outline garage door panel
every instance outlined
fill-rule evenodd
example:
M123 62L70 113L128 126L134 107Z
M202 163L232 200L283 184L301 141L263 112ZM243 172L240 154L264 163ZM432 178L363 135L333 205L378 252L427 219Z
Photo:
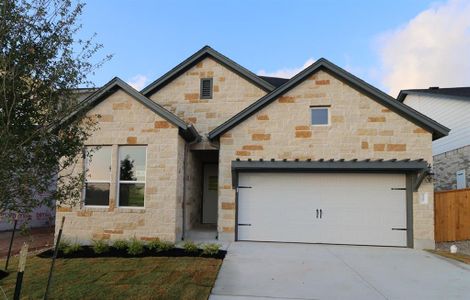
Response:
M406 194L404 190L396 190L396 188L405 188L405 175L391 174L324 174L248 173L239 175L239 185L252 188L239 189L238 202L238 224L251 224L251 226L238 226L238 239L243 240L353 244L375 245L406 246L406 231L391 230L394 228L406 228ZM321 209L322 217L317 219L316 209Z

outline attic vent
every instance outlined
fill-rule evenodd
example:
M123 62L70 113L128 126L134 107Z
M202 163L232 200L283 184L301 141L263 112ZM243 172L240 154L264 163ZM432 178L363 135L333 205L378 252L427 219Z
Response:
M200 92L200 98L203 99L212 99L212 97L213 83L212 78L203 78L205 79L201 79Z

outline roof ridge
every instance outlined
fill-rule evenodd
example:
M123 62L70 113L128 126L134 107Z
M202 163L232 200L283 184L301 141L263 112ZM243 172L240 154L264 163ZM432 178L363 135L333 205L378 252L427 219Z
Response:
M164 86L180 75L184 71L191 67L199 61L209 55L226 67L237 73L246 79L250 81L264 90L269 92L275 89L273 85L259 77L259 76L207 45L206 45L183 61L145 87L140 91L144 96Z
M90 109L92 106L97 104L111 92L113 92L113 88L118 87L125 91L125 92L158 115L179 128L183 137L186 139L196 140L200 138L200 136L192 125L187 123L183 120L159 104L153 101L135 89L123 80L116 76L109 81L104 85L79 103L77 110L67 117L68 120L80 112Z
M271 92L256 101L228 120L209 132L209 139L213 139L234 127L259 110L302 82L308 76L316 72L322 68L347 81L351 85L372 97L371 98L393 110L404 117L415 123L417 123L421 126L426 128L433 133L433 137L438 138L447 135L450 129L444 126L415 110L405 105L389 95L322 57L295 75L287 82Z

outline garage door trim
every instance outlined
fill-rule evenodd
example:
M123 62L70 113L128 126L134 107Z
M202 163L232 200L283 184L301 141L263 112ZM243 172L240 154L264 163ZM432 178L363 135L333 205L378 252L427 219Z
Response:
M373 161L369 160L359 161L355 160L349 161L340 160L336 161L332 160L324 161L325 160L315 161L238 161L232 161L232 183L236 192L235 203L235 240L238 241L238 200L239 188L248 188L238 186L238 174L241 172L271 172L308 173L392 173L406 174L406 216L407 238L407 247L413 248L413 182L415 182L418 173L427 170L428 166L427 162L423 160L391 160L385 161L381 160Z

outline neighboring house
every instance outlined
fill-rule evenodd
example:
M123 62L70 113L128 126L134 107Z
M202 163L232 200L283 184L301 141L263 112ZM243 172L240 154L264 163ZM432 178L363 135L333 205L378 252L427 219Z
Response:
M47 206L43 205L33 209L31 213L25 213L17 215L13 212L8 211L6 212L0 213L0 231L4 231L13 229L14 220L15 216L17 217L19 225L27 222L27 226L31 228L44 227L53 225L55 222L55 209ZM79 88L74 90L76 97L76 101L82 101L98 89L92 88ZM51 187L51 189L55 189L55 182Z
M448 190L468 188L470 180L470 87L442 88L436 87L432 87L428 89L422 89L404 90L399 93L398 100L433 119L451 129L450 135L433 142L433 155L434 165L433 170L436 190Z
M432 160L431 142L448 134L447 128L413 110L325 59L320 59L289 80L258 76L212 49L206 46L139 92L118 78L112 80L85 100L83 108L91 116L100 115L99 128L86 143L90 146L101 146L90 162L86 159L79 163L89 170L82 203L74 207L58 207L57 220L66 215L65 237L79 240L136 238L146 240L158 238L173 241L191 237L190 233L200 229L214 228L220 241L246 240L396 246L421 248L434 246L433 201L433 184L425 179Z

